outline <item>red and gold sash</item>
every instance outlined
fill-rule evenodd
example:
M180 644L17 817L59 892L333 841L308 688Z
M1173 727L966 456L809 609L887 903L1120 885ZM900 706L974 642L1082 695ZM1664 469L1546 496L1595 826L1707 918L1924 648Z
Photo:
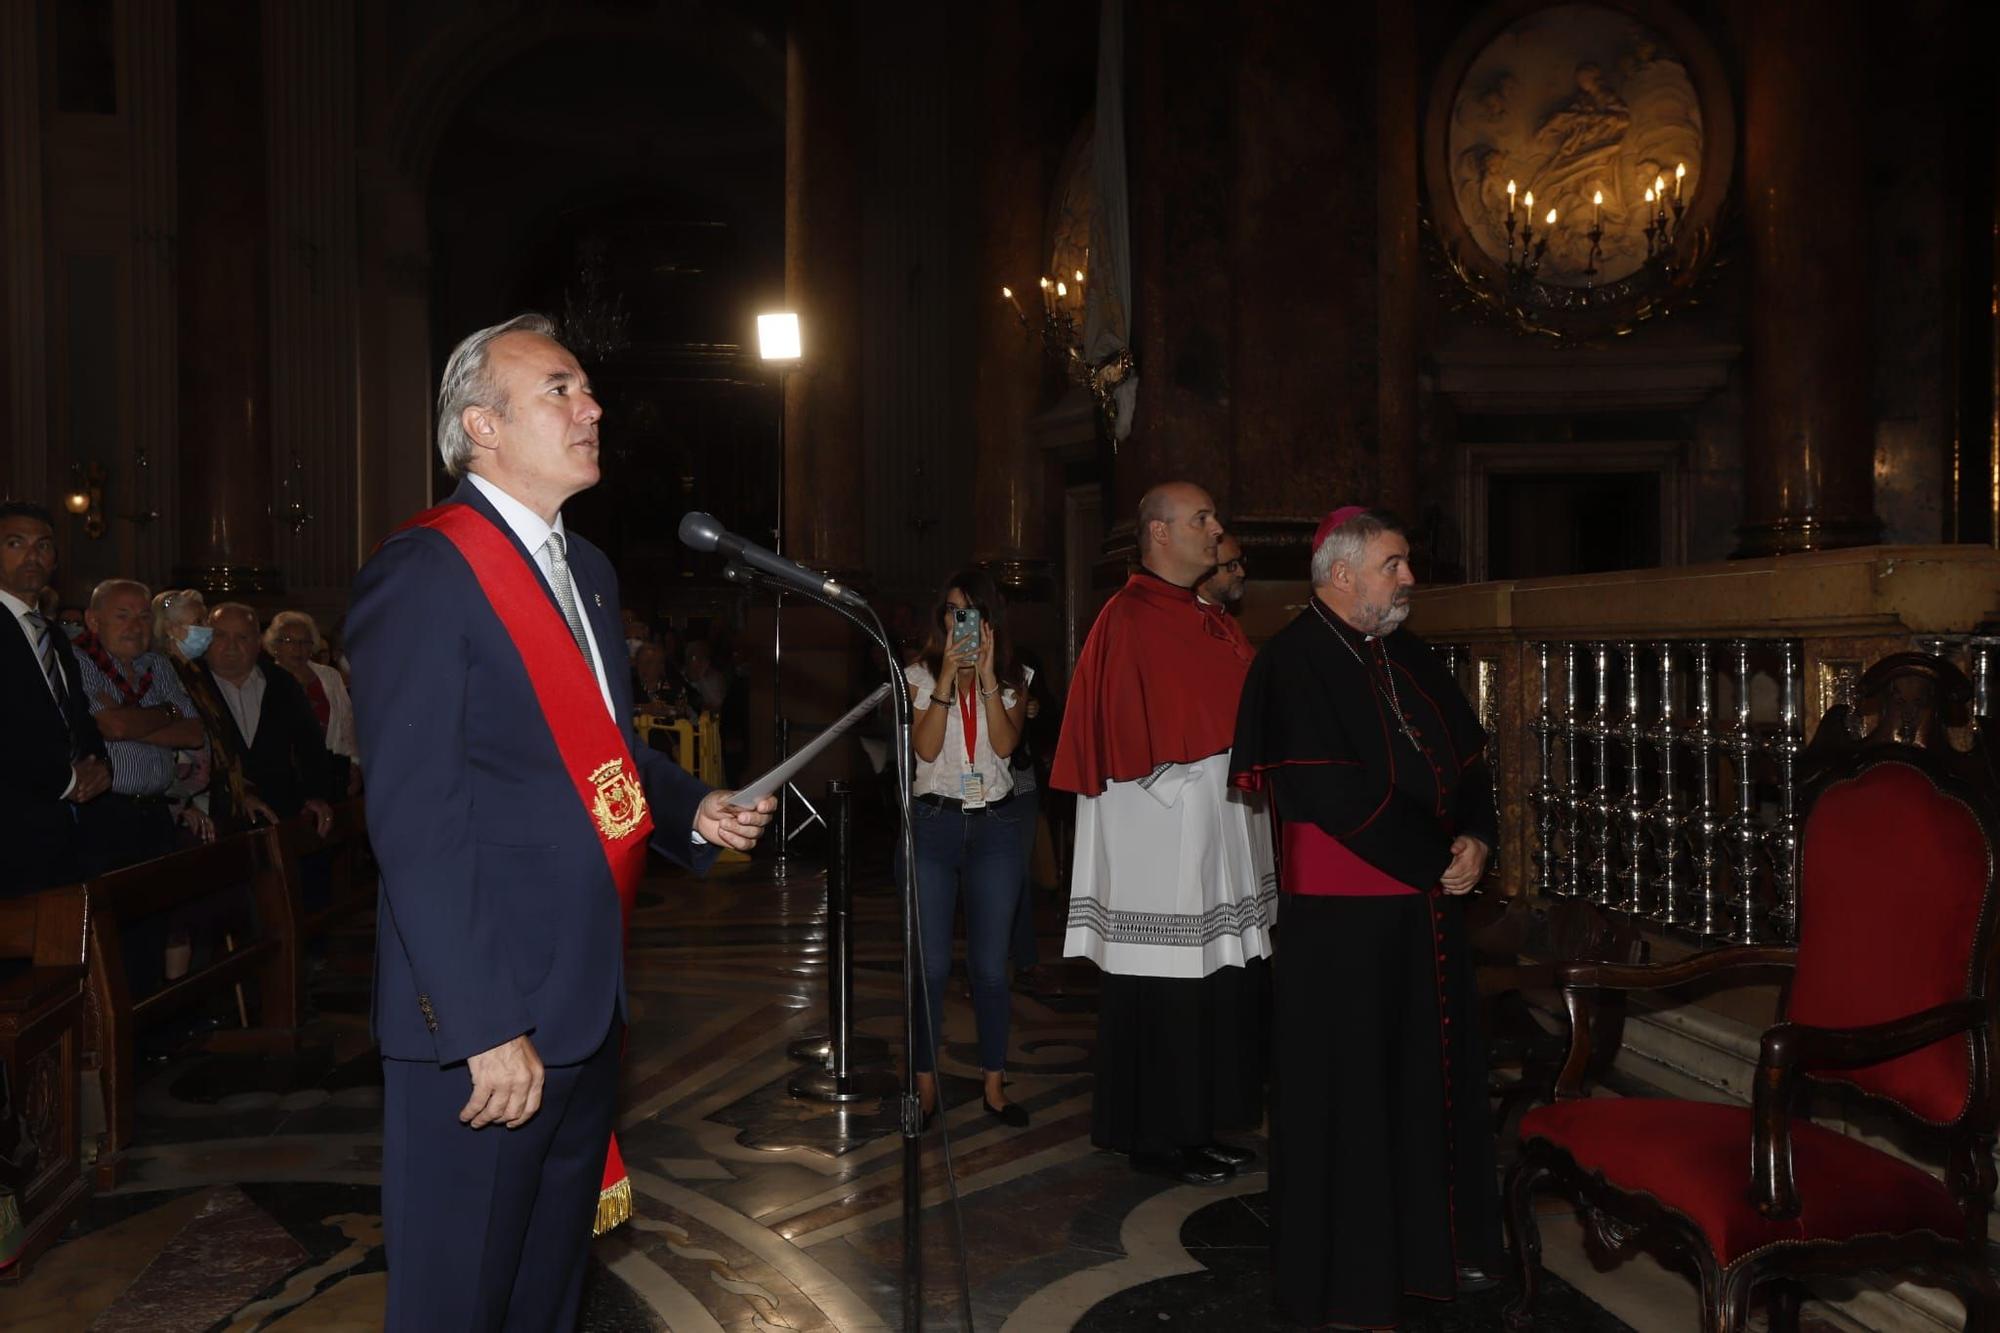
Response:
M406 527L426 526L449 539L466 561L520 655L564 765L596 833L619 896L623 924L628 924L646 861L646 847L653 825L640 781L620 729L605 708L595 672L578 651L567 623L544 589L536 571L501 530L468 504L445 504L414 517ZM609 1143L594 1231L600 1235L631 1218L631 1187L615 1135Z

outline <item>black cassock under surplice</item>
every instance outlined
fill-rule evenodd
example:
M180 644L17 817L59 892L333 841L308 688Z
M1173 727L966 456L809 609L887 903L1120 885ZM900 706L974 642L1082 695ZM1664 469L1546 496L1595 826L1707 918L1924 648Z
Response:
M1276 1294L1282 1313L1307 1324L1392 1325L1405 1294L1447 1300L1456 1295L1456 1266L1494 1267L1501 1257L1494 1152L1485 1092L1486 1062L1461 901L1436 889L1459 832L1495 843L1497 824L1483 731L1451 676L1428 648L1407 631L1372 640L1312 606L1264 647L1246 682L1232 757L1233 781L1273 792L1276 817L1337 842L1349 883L1337 860L1287 855L1274 951L1272 1182Z

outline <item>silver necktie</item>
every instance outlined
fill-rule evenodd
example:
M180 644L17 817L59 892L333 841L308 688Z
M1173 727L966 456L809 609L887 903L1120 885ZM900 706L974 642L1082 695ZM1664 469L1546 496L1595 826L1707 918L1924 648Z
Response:
M67 701L67 689L58 662L49 624L37 611L27 611L24 616L25 621L35 634L35 651L56 702L60 705Z
M571 576L565 553L566 545L564 534L552 530L545 545L550 557L551 585L575 641L587 665L595 671L595 663L580 613L576 603Z

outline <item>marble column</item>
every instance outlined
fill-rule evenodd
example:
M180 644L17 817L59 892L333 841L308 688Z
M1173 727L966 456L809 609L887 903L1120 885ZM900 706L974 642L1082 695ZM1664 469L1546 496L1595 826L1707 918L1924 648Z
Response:
M799 368L785 376L785 545L788 556L851 576L866 566L861 346L863 245L861 198L863 104L853 6L840 0L795 6L791 14L787 56L786 143L786 297L800 317L804 356Z
M132 567L142 578L157 579L169 570L180 551L178 302L175 271L178 240L177 143L178 13L173 0L130 0L124 42L131 134L129 173L132 222L131 279L131 411L128 452L119 481L120 497L112 506L132 523Z
M980 164L978 215L981 224L974 303L973 419L977 457L974 491L974 558L991 572L1011 600L1046 600L1052 591L1042 462L1028 428L1043 392L1045 363L1040 343L1001 296L1002 285L1012 286L1023 309L1037 310L1036 280L1049 266L1043 227L1048 203L1044 156L1028 135L1037 115L1021 72L1030 66L1030 42L1024 16L1015 5L990 5L981 12L978 104L986 120Z
M1259 577L1293 580L1305 575L1307 542L1321 515L1336 504L1373 501L1381 483L1377 431L1376 127L1367 15L1303 0L1270 0L1241 10L1233 72L1235 92L1228 244L1231 275L1231 444L1226 495L1218 494L1226 524L1239 533Z
M1231 280L1229 243L1235 89L1232 30L1204 11L1160 5L1132 15L1128 27L1128 146L1133 264L1133 347L1140 382L1132 434L1118 451L1109 492L1108 536L1096 580L1101 585L1122 581L1122 561L1132 553L1136 502L1150 486L1166 480L1193 480L1227 500L1231 437Z
M180 122L180 452L181 560L174 577L214 595L282 593L284 577L274 564L266 307L266 207L263 97L260 80L215 76L218 70L246 71L263 67L261 7L256 0L208 0L183 8Z
M35 0L0 0L0 244L0 356L0 371L4 371L6 449L0 477L0 494L48 504L55 499L48 468L47 373L43 231L42 99Z
M267 121L267 199L271 238L269 273L271 460L277 483L276 545L296 603L305 600L313 610L338 611L356 566L356 332L358 315L355 48L352 0L264 0Z
M1873 490L1873 442L1867 312L1865 37L1861 7L1799 0L1762 0L1747 7L1744 174L1751 264L1745 512L1739 555L1758 555L1866 544L1879 537Z
M1379 329L1377 401L1378 477L1373 500L1411 522L1417 521L1418 393L1419 323L1424 277L1419 245L1419 89L1414 7L1405 0L1377 0L1375 53L1377 269L1376 277Z

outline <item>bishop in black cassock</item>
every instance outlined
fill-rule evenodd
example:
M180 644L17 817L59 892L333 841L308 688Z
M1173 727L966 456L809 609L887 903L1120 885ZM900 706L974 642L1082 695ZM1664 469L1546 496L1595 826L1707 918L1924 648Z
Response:
M1230 769L1235 786L1272 792L1280 828L1282 898L1275 939L1274 1073L1271 1166L1278 1301L1283 1314L1313 1326L1393 1328L1404 1295L1451 1300L1460 1290L1489 1284L1500 1257L1497 1189L1485 1091L1486 1059L1463 917L1464 896L1477 885L1498 832L1485 733L1452 676L1422 640L1402 628L1412 584L1406 536L1390 515L1351 507L1330 514L1314 538L1312 600L1257 655L1241 697Z

